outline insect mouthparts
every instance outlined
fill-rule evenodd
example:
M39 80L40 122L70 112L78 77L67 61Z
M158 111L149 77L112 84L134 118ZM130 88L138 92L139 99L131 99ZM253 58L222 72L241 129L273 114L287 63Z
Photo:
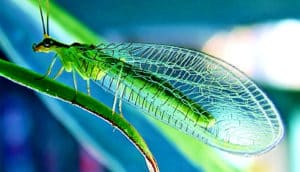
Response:
M36 51L36 45L38 44L34 43L33 42L32 48L35 53Z

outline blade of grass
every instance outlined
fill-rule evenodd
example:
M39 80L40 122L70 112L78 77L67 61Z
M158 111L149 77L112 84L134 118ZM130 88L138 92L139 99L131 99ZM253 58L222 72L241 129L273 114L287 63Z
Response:
M42 77L41 75L26 69L18 66L14 64L0 59L0 76L1 76L21 85L52 97L59 99L77 106L101 118L109 123L115 127L123 133L137 148L141 152L145 158L149 171L158 172L159 170L156 162L153 156L145 142L141 136L136 129L121 116L117 114L113 115L111 109L106 106L93 98L75 90L51 79L46 78L42 79L37 79Z

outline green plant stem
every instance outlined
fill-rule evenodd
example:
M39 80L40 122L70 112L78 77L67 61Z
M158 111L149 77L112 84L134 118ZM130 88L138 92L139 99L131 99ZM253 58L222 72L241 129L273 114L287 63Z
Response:
M18 66L14 64L0 59L0 76L1 76L21 85L52 97L59 99L77 106L101 118L109 123L121 131L137 148L143 155L146 160L149 170L149 171L158 172L159 170L156 162L154 158L142 137L134 127L121 116L118 114L112 114L111 109L106 106L98 101L87 95L80 92L77 92L73 89L60 83L48 78L40 79L43 77L41 75L24 68Z

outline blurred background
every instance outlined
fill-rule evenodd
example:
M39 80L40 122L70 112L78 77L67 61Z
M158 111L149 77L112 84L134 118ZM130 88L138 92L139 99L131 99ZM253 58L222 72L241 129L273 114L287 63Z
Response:
M199 153L196 159L186 155L174 142L160 132L158 128L127 106L124 112L126 117L142 134L157 160L161 171L216 171L256 171L267 172L300 171L299 157L300 133L300 55L299 49L300 41L300 1L294 0L273 0L231 1L213 0L209 1L197 0L170 0L166 1L154 0L150 1L138 0L118 0L96 1L88 0L84 1L53 0L58 7L87 27L99 37L110 42L141 42L166 44L201 50L223 59L248 74L266 93L274 103L281 115L286 132L283 141L274 149L267 153L257 157L240 157L231 155L208 148L201 148L215 153L208 163L204 161L208 155ZM147 171L146 165L143 158L131 143L121 134L103 121L79 109L39 94L0 77L0 171L17 172L46 171L52 172L61 171L103 172L110 171ZM31 49L32 43L39 41L42 37L41 25L37 7L30 1L5 0L0 2L0 58L11 61L40 73L44 74L53 56L34 54ZM60 26L52 19L50 23L50 35L64 42L76 42L76 38L68 35L62 28L72 28L68 25ZM65 74L60 80L67 84L73 83ZM111 107L112 97L102 101ZM211 170L207 170L205 164L211 164Z

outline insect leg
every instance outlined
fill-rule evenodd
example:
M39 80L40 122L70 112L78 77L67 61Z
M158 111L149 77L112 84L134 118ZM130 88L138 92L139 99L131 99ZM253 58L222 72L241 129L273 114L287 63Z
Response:
M59 70L57 74L55 75L53 79L55 80L61 75L64 70L64 69L63 65Z
M52 61L50 65L47 70L46 74L41 77L36 79L37 80L41 80L49 76L54 65L56 61L57 57L57 56L56 54Z
M124 86L120 94L119 101L119 111L121 116L123 116L122 107L122 100L126 87L127 86L123 85ZM121 86L122 86L122 85L121 84Z
M86 80L87 86L87 92L89 96L91 96L90 87L90 83L89 79Z
M77 93L77 89L78 91L77 86L76 75L75 70L72 70L72 74L74 87L75 89L75 93L74 97L71 102L72 102L72 103L76 101Z
M116 86L116 91L115 92L113 105L112 109L113 115L115 113L116 101L117 103L119 89L121 76L123 68L123 64L121 62L121 67L117 81Z
M117 94L118 96L118 90L119 92L118 88L118 84L117 82L117 86L114 98L114 101L112 111L112 115L115 114L116 110L116 105L118 97Z
M72 70L73 80L74 87L76 91L76 95L77 93L77 85L76 74L74 70Z

